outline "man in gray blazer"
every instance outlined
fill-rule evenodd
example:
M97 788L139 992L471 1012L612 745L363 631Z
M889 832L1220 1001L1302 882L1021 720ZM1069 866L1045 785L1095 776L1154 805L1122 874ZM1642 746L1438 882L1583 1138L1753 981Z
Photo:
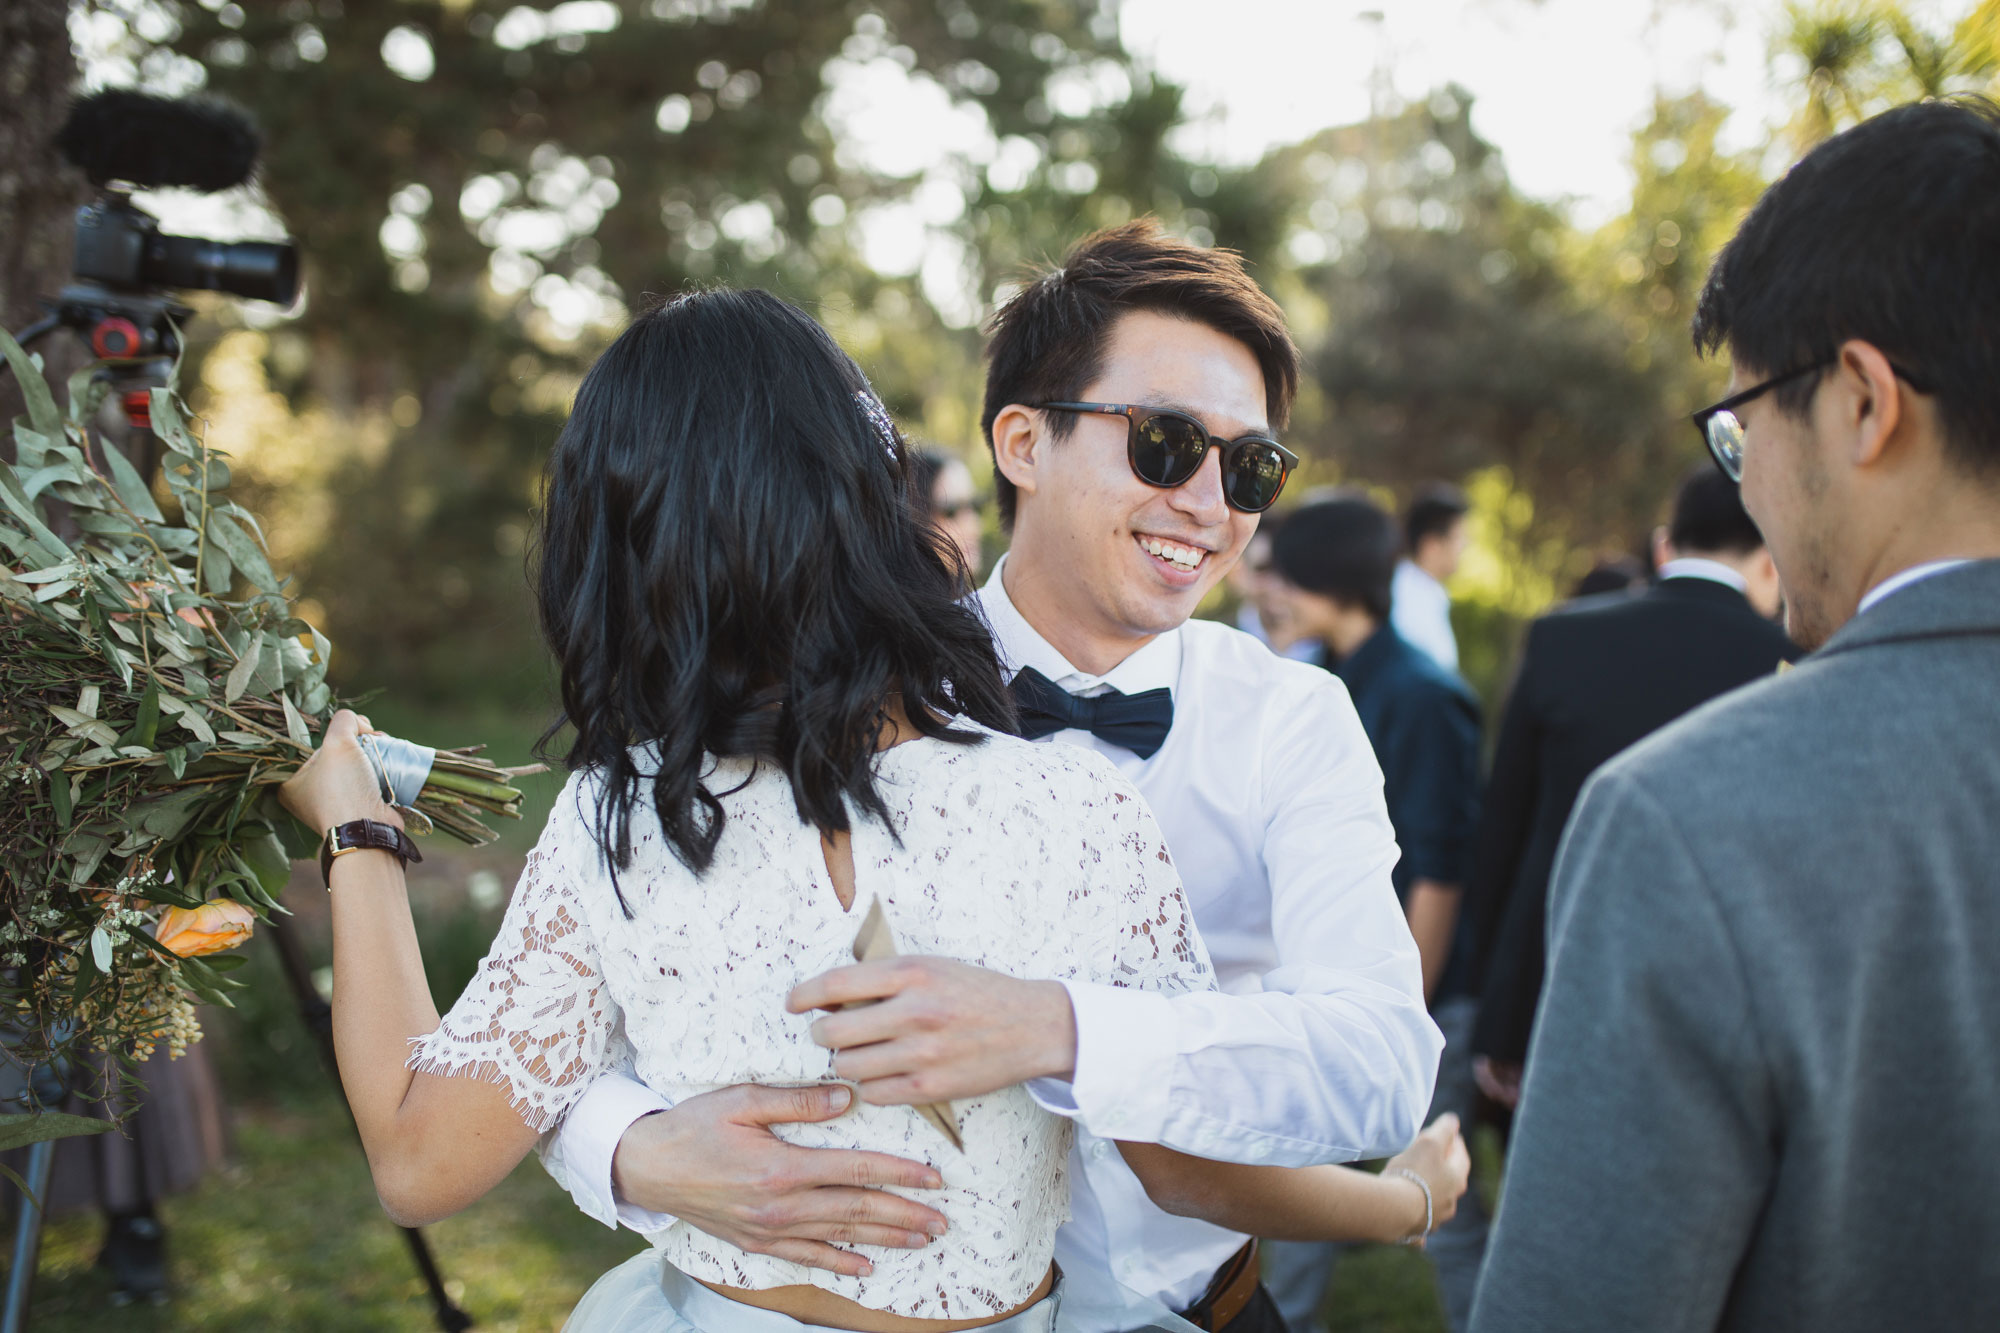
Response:
M1473 1325L1479 1332L1960 1329L2000 1325L2000 903L2000 249L2000 110L1985 102L1934 102L1897 108L1821 145L1767 193L1714 266L1694 324L1698 347L1731 353L1733 396L1696 417L1720 466L1738 478L1786 586L1791 637L1814 653L1795 669L1710 703L1605 766L1587 787L1560 854L1551 893L1548 984L1529 1056L1521 1113Z

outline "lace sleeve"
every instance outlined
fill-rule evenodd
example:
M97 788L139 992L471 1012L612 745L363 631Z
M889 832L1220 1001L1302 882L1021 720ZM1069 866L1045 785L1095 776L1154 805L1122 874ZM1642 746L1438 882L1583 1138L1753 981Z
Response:
M1155 819L1140 794L1106 762L1095 799L1085 803L1087 815L1084 832L1087 861L1093 865L1086 890L1091 911L1084 917L1099 926L1088 979L1099 983L1172 993L1213 988L1215 982L1211 963L1194 924L1183 886Z
M610 1067L622 1016L607 991L581 893L586 886L576 867L590 868L596 845L576 810L577 781L567 785L525 868L496 937L481 966L437 1030L414 1041L409 1067L420 1072L451 1076L464 1075L502 1084L527 1125L541 1132L553 1127L596 1075Z

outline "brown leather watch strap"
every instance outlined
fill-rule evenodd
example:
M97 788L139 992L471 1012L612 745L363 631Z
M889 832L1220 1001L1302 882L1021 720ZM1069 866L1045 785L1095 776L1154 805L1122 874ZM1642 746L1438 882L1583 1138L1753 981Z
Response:
M324 883L330 892L330 874L334 859L350 852L367 849L386 850L397 856L404 865L423 860L416 846L405 830L384 822L364 819L349 822L330 828L321 842L320 866Z

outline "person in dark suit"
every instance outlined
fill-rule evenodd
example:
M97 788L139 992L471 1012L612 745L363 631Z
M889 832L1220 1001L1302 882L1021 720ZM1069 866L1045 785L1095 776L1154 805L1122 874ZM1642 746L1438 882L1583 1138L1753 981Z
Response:
M1720 255L1697 304L1696 346L1731 358L1730 396L1695 416L1717 464L1737 479L1784 582L1787 630L1810 654L1795 667L1705 705L1607 763L1588 783L1566 834L1550 888L1548 974L1473 1326L1476 1333L1832 1333L1993 1329L2000 1301L2000 1158L1989 1146L2000 1087L2000 599L2000 107L1967 97L1899 106L1819 145L1766 192Z
M1426 1001L1446 1041L1430 1115L1465 1115L1474 1097L1467 1041L1474 1007L1463 983L1464 951L1456 947L1459 906L1477 815L1481 721L1477 699L1456 673L1401 636L1392 620L1401 536L1395 519L1363 494L1341 490L1293 509L1272 537L1265 595L1277 601L1281 620L1302 637L1326 645L1318 662L1346 685L1382 772L1387 809L1401 854L1391 876L1421 956ZM1462 1331L1468 1321L1485 1237L1486 1217L1471 1194L1427 1242L1451 1328ZM1304 1333L1313 1328L1339 1247L1319 1242L1276 1242L1266 1246L1266 1281L1289 1328Z
M1703 702L1775 671L1794 651L1773 619L1780 598L1773 564L1731 481L1707 465L1680 486L1670 526L1653 539L1660 580L1639 597L1615 592L1572 602L1533 623L1505 713L1477 834L1466 909L1473 950L1472 981L1482 1001L1471 1043L1482 1090L1504 1105L1514 1105L1542 984L1546 894L1559 840L1586 779L1605 761Z

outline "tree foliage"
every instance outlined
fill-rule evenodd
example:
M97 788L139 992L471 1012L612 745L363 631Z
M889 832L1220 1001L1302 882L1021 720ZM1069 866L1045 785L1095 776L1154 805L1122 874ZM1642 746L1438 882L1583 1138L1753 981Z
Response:
M1767 179L1773 157L1718 147L1728 109L1700 95L1662 96L1635 140L1633 205L1602 228L1578 229L1560 207L1521 196L1474 125L1470 96L1451 88L1360 125L1324 130L1240 170L1184 160L1172 150L1182 94L1120 48L1113 9L1095 0L593 0L548 6L498 0L76 0L98 61L160 90L210 89L248 106L267 131L260 192L305 251L309 300L281 321L210 306L192 393L315 614L344 646L338 672L463 702L467 662L480 663L480 691L513 704L542 696L541 668L521 575L538 474L584 366L628 311L653 296L712 281L766 286L805 305L859 358L906 427L976 459L980 322L1024 265L1049 260L1088 229L1151 211L1193 239L1238 247L1291 313L1310 367L1294 429L1312 470L1400 488L1435 477L1478 479L1491 562L1533 575L1502 599L1511 609L1545 597L1597 549L1634 547L1700 446L1682 418L1719 380L1686 346L1685 321L1710 260ZM1793 4L1774 41L1775 71L1796 81L1792 150L1884 105L1914 95L1993 86L2000 0L1934 32L1885 0ZM950 150L941 160L902 150L894 117L923 117Z

